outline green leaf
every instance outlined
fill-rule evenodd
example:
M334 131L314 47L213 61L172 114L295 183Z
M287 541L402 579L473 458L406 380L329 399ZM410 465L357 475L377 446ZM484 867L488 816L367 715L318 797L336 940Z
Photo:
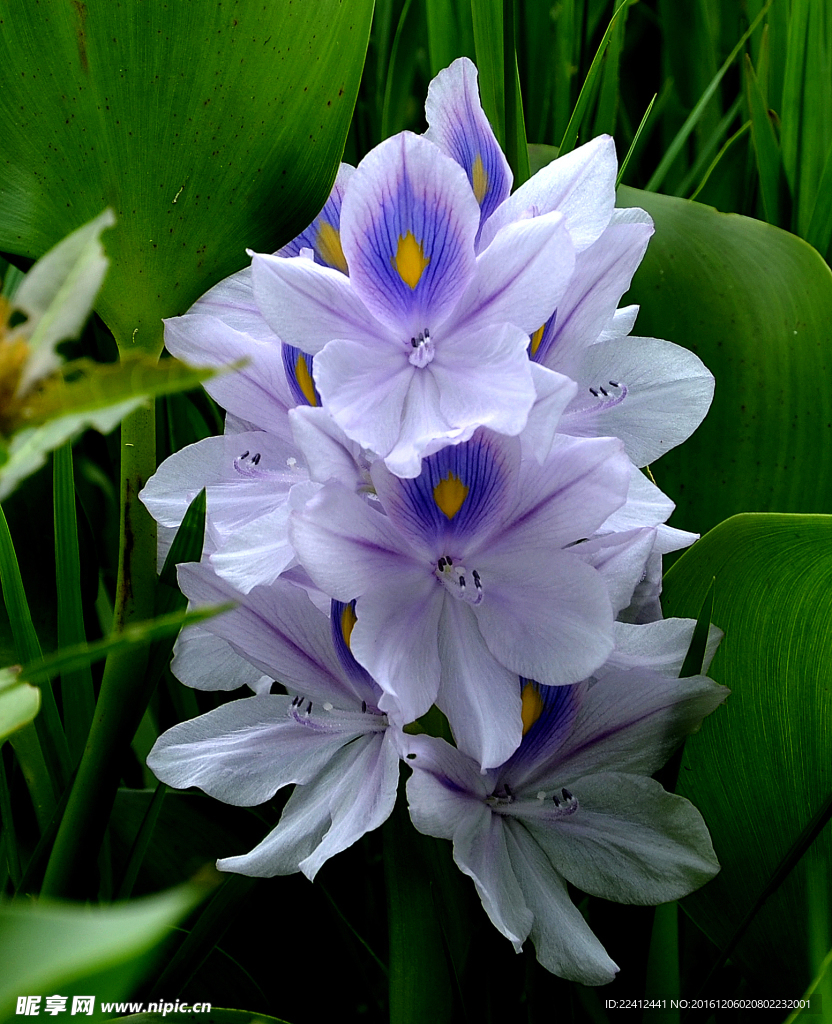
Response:
M667 174L691 134L703 117L708 106L724 76L768 10L773 0L769 0L740 39L704 91L688 117L668 147L658 166L645 187L647 191L655 191L659 189Z
M179 611L153 619L136 623L101 640L62 649L24 667L21 674L27 681L41 682L62 673L75 670L108 656L112 652L121 652L176 633L184 626L194 624L228 609L231 605L206 606L189 612Z
M58 644L62 647L86 642L86 631L84 626L80 560L77 528L72 448L68 443L56 450L53 457L54 515L57 607ZM63 716L72 763L77 764L80 760L94 713L95 701L92 676L88 665L78 670L64 673L61 677L61 691Z
M16 903L0 905L0 940L4 953L0 966L0 1021L15 1020L16 998L22 995L95 995L96 1001L94 1019L102 1020L100 1005L102 1001L124 998L146 970L148 953L165 937L169 928L199 904L214 883L207 875L205 882L188 884L161 894L112 906L97 907L41 902L29 904Z
M216 369L194 368L173 359L156 360L152 357L136 355L123 358L121 362L102 364L83 359L64 364L59 373L47 379L22 407L24 427L17 430L7 442L0 441L0 455L4 456L0 469L0 500L6 497L19 483L42 465L48 453L87 429L93 428L105 434L113 430L126 415L154 397L191 389L216 374Z
M641 303L635 334L668 339L697 353L717 379L712 409L692 438L663 457L653 469L658 483L677 503L673 524L699 533L742 511L822 512L832 508L832 461L818 456L832 440L832 392L822 384L828 377L828 353L832 348L832 272L816 252L799 238L762 222L716 211L692 202L620 188L618 205L645 207L657 228L625 301Z
M751 117L752 134L760 183L760 188L765 215L768 222L780 226L780 186L781 162L779 146L763 95L749 57L746 55L744 67L746 79L746 89Z
M19 680L17 671L4 667L0 672L0 742L4 741L8 736L33 720L39 711L41 698L39 688Z
M147 0L129 10L105 0L45 0L35 5L2 0L0 48L0 129L5 145L0 175L0 249L35 256L107 205L114 209L119 223L106 239L111 266L96 307L125 350L130 344L155 351L159 318L183 312L205 289L247 263L246 247L271 251L299 232L322 207L336 172L355 101L369 34L373 0L318 0L313 4L243 0L235 2Z
M529 169L524 117L515 44L513 0L472 0L471 6L480 91L483 108L505 153L514 176L514 186L517 187L529 178Z
M388 899L390 1024L422 1024L425 1020L440 1024L454 1020L454 1004L450 963L444 947L441 921L433 897L427 859L424 852L425 838L414 831L402 802L398 800L391 816L383 826L385 879Z
M580 130L590 106L591 100L599 86L603 68L603 59L615 31L618 23L624 19L629 3L624 3L618 7L609 23L596 52L565 131L559 149L559 155L565 155L573 150L578 140Z
M706 720L699 734L687 742L677 790L697 804L709 827L723 871L711 882L682 902L686 910L720 948L726 948L739 925L772 883L782 882L755 916L735 952L752 977L763 978L773 970L784 989L798 994L810 980L805 920L812 894L807 888L805 859L794 866L784 881L777 876L778 869L830 795L829 737L832 732L832 669L826 652L832 627L832 609L828 597L832 583L832 516L745 514L722 523L686 552L665 576L663 606L667 616L696 614L715 576L713 619L726 633L709 673L732 690L726 704ZM832 839L827 830L816 839L808 856L832 856Z
M167 1024L171 1022L175 1024L262 1024L289 1024L285 1019L272 1017L264 1014L235 1009L212 1008L209 1013L168 1012L164 1013L143 1013L119 1017L118 1021L127 1024Z

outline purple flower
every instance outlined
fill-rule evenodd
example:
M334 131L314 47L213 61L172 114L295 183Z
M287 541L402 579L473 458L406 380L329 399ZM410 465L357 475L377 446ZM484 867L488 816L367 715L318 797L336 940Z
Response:
M546 462L520 461L520 441L481 430L470 440L425 458L420 476L401 480L376 462L371 473L385 515L337 484L327 484L290 523L290 536L301 563L321 590L342 601L356 600L357 622L351 637L352 652L385 692L379 705L409 723L437 703L449 719L458 744L487 767L502 763L520 742L518 674L555 686L576 682L598 668L612 652L613 613L628 602L653 544L654 530L630 530L600 544L583 543L624 502L630 479L629 463L615 439L559 439Z
M611 670L597 678L569 687L545 688L526 681L523 691L525 736L508 762L483 774L476 762L442 740L423 735L403 737L407 762L414 772L406 787L414 826L426 834L452 840L456 864L471 877L490 920L519 950L528 937L534 944L538 960L551 972L587 985L611 982L617 968L568 896L567 882L590 894L625 903L652 904L679 899L708 880L719 870L707 829L698 811L684 798L667 793L651 777L678 744L723 700L728 691L703 676L681 679L641 669Z
M457 163L425 139L404 132L373 149L346 184L340 211L340 241L350 276L309 258L253 255L254 294L264 319L283 341L315 355L314 380L326 408L348 437L381 456L396 475L417 476L422 457L444 445L466 439L481 425L512 436L522 431L536 394L526 354L529 333L555 309L574 264L573 246L559 213L508 223L478 256L474 245L480 222L480 208L466 176Z
M396 797L399 753L394 731L378 707L380 690L350 656L346 642L354 617L350 606L337 606L332 621L316 608L302 589L280 579L270 587L256 587L244 598L202 564L180 566L179 584L194 604L238 601L236 609L211 619L203 626L259 671L284 683L289 696L265 694L228 703L209 713L177 725L159 737L147 760L157 777L176 788L197 786L213 797L238 806L256 805L270 799L281 787L296 784L276 828L251 853L218 861L220 869L256 876L287 874L300 870L312 879L323 863L388 818Z
M430 85L426 106L428 137L462 166L482 210L477 250L485 249L501 229L516 221L558 211L563 215L576 251L575 268L557 307L547 319L530 328L529 356L537 365L533 371L538 400L529 420L545 419L535 429L584 436L618 436L636 465L644 466L686 439L700 423L710 406L714 385L712 375L694 353L661 339L629 337L639 308L616 309L642 259L653 230L652 219L641 209L614 209L617 163L612 138L603 135L546 166L509 196L512 177L479 101L476 68L467 58L460 58L439 74ZM559 422L540 401L547 388L545 369L569 376L579 385L578 392Z

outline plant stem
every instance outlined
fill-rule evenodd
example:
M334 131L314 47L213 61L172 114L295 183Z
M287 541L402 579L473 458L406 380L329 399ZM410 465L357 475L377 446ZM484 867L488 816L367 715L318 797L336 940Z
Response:
M90 893L90 872L94 869L121 775L121 761L151 697L146 678L148 647L144 644L108 657L90 734L45 875L43 893L53 896L84 898ZM134 410L121 423L120 533L119 566L113 624L114 632L121 631L128 623L153 617L156 579L156 524L138 500L138 494L155 468L155 411L152 405Z

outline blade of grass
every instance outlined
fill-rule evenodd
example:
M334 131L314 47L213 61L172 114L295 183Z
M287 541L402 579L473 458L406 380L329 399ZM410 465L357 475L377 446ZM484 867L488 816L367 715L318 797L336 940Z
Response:
M766 220L776 226L783 226L781 222L780 193L781 160L780 149L762 92L749 57L746 55L744 65L747 98L751 119L751 128L763 206Z
M183 626L196 624L205 619L229 609L232 605L219 605L186 611L180 610L167 615L134 624L101 640L65 648L45 657L40 661L24 666L21 672L21 679L37 684L64 672L74 670L109 656L114 653L124 654L162 638L177 634Z
M59 648L86 642L82 602L80 560L77 529L72 448L68 442L55 451L53 458L54 515L57 604L57 631ZM63 714L71 760L75 765L80 761L94 712L95 701L92 676L88 665L61 675L61 689Z
M806 238L832 136L832 41L830 37L832 22L827 5L801 0L794 0L791 6L783 96L781 146L784 169L793 196L792 230Z
M501 147L505 150L507 139L504 58L503 0L471 0L471 8L477 66L479 73L479 85L482 105Z
M599 96L593 124L592 135L597 136L604 133L612 135L615 133L620 89L620 60L624 39L626 19L626 10L629 6L629 0L616 0L615 14L620 7L626 8L611 34L609 47L605 58Z
M12 809L11 798L8 786L4 760L0 752L0 823L2 823L2 835L4 852L9 875L15 889L20 883L22 872Z
M523 184L530 176L528 152L518 66L516 54L514 4L513 0L504 0L503 15L503 60L506 134L505 147L506 157L513 172L515 189Z
M116 893L116 900L128 899L131 895L134 885L152 837L154 829L160 815L167 788L164 783L159 782L150 801L130 851L125 871Z
M725 142L707 170L702 180L690 199L694 201L706 184L711 175L727 152L733 145L736 142L749 132L751 127L751 122L747 121Z
M69 773L69 753L51 686L47 683L41 689L41 712L32 724L25 726L13 734L11 741L23 769L41 828L46 823L53 809L56 797ZM32 621L15 551L4 513L0 506L0 581L9 618L17 656L21 661L38 660L41 656L41 648Z
M400 44L405 31L405 27L413 0L405 0L397 26L390 52L390 58L383 101L381 125L381 136L383 140L395 133L394 128L395 119L394 112L398 114L402 107L402 100L407 97L413 70L413 52L406 46L407 56L406 61L401 61L399 55Z
M605 52L618 22L623 16L629 4L624 2L615 12L604 34L591 64L568 123L559 148L559 155L562 156L572 151L575 147L584 118L589 108L591 100L599 84L602 67L602 63Z
M96 860L104 835L121 774L121 760L151 695L145 679L149 648L133 645L128 650L113 648L108 654L91 729L44 879L44 892L54 896L90 896L88 865ZM137 496L156 468L155 406L151 403L126 415L120 426L120 468L119 561L114 610L114 629L122 632L131 622L150 619L153 614L156 584L156 524ZM156 334L142 346L146 352L160 354L163 346L163 325L159 323ZM116 337L122 357L131 351L133 338Z
M712 162L713 158L731 125L735 120L743 104L743 96L738 96L716 127L708 139L701 144L696 159L690 169L679 184L673 191L678 197L686 197L700 180Z
M814 247L823 255L828 257L830 246L832 242L832 142L830 147L817 193L815 203L805 238L807 242Z
M431 75L435 76L459 56L467 56L473 60L475 53L471 12L469 5L455 3L454 0L426 0L425 9L428 32L428 48L430 60Z
M713 78L668 148L658 166L645 187L645 191L658 191L668 172L692 132L699 122L712 97L726 73L742 49L748 39L767 12L773 1L769 0L751 24ZM723 152L728 144L723 147Z
M656 906L646 969L645 994L662 993L663 1007L646 1010L643 1017L644 1024L679 1024L680 1010L672 1007L672 1000L678 1000L681 992L680 973L678 905L675 901Z
M205 907L155 983L157 991L178 991L182 989L218 943L234 918L239 915L241 905L257 883L258 879L241 875L231 875L224 878L222 884Z
M577 71L576 50L577 35L575 29L578 16L576 9L576 0L565 0L555 8L555 31L554 48L552 56L552 112L553 130L552 141L563 137L569 122L572 106L572 82ZM539 135L538 142L544 138Z
M648 121L658 95L655 92L644 114L630 146L624 159L620 165L618 174L616 180L616 189L621 184L624 174L632 156L636 149L642 133Z

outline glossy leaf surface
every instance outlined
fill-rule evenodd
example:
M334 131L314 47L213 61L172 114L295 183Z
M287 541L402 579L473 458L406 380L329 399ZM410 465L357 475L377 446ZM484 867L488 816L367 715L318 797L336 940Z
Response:
M113 207L119 223L106 242L112 265L97 306L122 345L153 346L159 317L181 313L212 284L246 264L245 247L272 251L303 228L322 206L334 178L354 104L368 39L372 0L322 0L310 5L289 0L169 3L164 0L87 0L83 2L3 0L0 6L0 128L5 143L0 168L0 249L34 257L106 206Z
M687 551L666 576L663 603L666 615L696 615L715 576L713 619L726 633L709 673L733 691L724 706L706 720L700 734L687 743L677 788L703 812L723 871L682 905L722 949L728 942L814 814L822 807L832 789L829 737L832 733L832 669L827 652L832 628L832 516L748 514L725 521ZM811 978L805 921L812 894L807 885L807 865L825 856L827 868L832 862L832 838L827 827L758 913L736 952L753 978L774 970L785 990L800 993Z

